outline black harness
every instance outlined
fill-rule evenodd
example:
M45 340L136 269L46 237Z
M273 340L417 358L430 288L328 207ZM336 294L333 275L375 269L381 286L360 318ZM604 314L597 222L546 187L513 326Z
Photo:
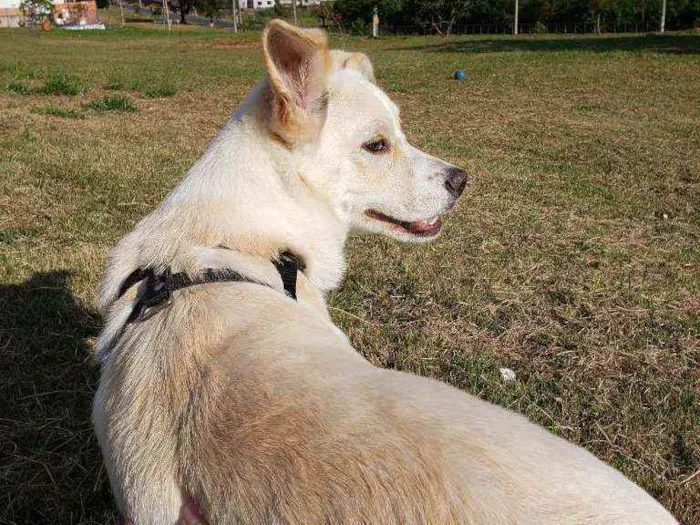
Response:
M145 281L145 290L136 303L126 323L146 320L171 304L173 292L187 287L209 283L226 282L234 282L251 283L271 287L269 284L258 281L230 269L223 268L219 269L206 268L194 277L190 277L184 272L172 274L168 268L158 274L154 268L139 268L130 274L125 280L120 288L117 299L121 298L130 288L139 282ZM296 284L298 271L302 271L306 268L302 261L289 251L281 252L279 259L272 261L281 277L286 295L296 300Z

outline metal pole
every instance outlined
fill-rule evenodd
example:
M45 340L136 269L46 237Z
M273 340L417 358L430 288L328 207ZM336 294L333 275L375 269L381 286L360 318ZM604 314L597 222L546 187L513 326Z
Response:
M372 34L373 38L377 38L378 36L379 19L378 12L378 8L376 5L373 7L372 28Z
M123 8L123 4L122 0L119 0L120 13L121 21L121 26L124 26L124 17Z
M294 25L298 25L296 7L296 0L292 0L293 13Z
M666 10L666 0L662 0L662 10L660 24L660 32L663 33L665 32Z
M163 7L164 13L166 17L167 22L168 30L171 31L171 23L169 13L169 8L167 0L162 0L163 2Z
M234 33L238 33L237 18L237 10L236 5L239 0L232 0L232 7L233 25L233 29ZM240 6L237 7L240 9Z
M515 0L515 6L514 25L514 29L513 33L514 35L518 35L518 22L519 14L518 16L519 8L519 0Z

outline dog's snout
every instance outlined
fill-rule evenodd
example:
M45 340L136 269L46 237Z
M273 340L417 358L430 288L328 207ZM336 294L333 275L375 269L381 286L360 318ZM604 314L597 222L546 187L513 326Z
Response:
M445 185L450 194L457 198L461 195L467 185L468 177L467 172L455 167L451 167L448 171L446 176Z

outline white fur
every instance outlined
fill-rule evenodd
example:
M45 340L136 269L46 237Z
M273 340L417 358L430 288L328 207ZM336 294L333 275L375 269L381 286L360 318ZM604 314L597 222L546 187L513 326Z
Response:
M288 146L270 134L269 84L259 84L178 186L112 250L99 297L106 320L99 342L103 374L94 404L95 427L118 506L136 525L176 523L184 498L194 496L210 519L223 523L375 523L670 524L676 521L644 491L582 449L553 436L520 416L431 380L375 368L360 357L328 317L322 297L344 277L344 244L351 229L362 229L412 241L422 240L391 224L367 217L369 209L405 222L422 221L446 211L456 200L445 188L445 172L451 166L410 146L402 132L396 106L371 80L374 71L363 56L334 54L335 69L317 84L328 87L328 105L322 128ZM178 291L171 307L147 321L124 324L142 290L139 283L117 300L118 290L130 272L147 266L195 273L203 268L231 268L270 286L234 283L209 284ZM299 279L298 303L283 295L281 279L269 260L282 250L291 250L307 264ZM322 39L278 23L272 27L303 53L323 52ZM390 142L392 152L374 156L362 146L379 135ZM235 443L242 435L252 447L264 442L264 455L252 457ZM296 409L302 416L289 428L268 423ZM249 486L234 484L231 472L243 472L255 464ZM285 67L288 62L280 58L267 67ZM315 91L298 97L308 104Z

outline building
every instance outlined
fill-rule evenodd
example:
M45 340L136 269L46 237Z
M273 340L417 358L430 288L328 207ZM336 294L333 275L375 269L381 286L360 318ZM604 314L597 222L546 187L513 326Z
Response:
M55 8L53 18L55 24L59 26L90 26L99 23L97 12L97 8L95 0L68 1L58 0L54 0Z
M239 0L239 5L241 9L266 9L274 7L275 3L275 0ZM323 1L328 1L326 0L297 0L297 6L301 6L306 7L319 4ZM292 6L292 0L279 0L280 5L285 6Z
M263 9L270 8L274 7L274 0L239 0L239 9Z
M78 1L66 0L53 0L54 6L53 22L59 26L89 26L98 23L97 7L95 0L82 0ZM19 8L20 0L0 0L0 28L15 27L21 27L24 23L24 16Z
M19 7L20 0L0 0L0 28L19 27L23 21L23 17Z
M314 5L318 5L323 1L328 1L326 0L297 0L297 6L301 6L305 7ZM284 6L291 6L292 4L292 0L280 0L281 5Z

